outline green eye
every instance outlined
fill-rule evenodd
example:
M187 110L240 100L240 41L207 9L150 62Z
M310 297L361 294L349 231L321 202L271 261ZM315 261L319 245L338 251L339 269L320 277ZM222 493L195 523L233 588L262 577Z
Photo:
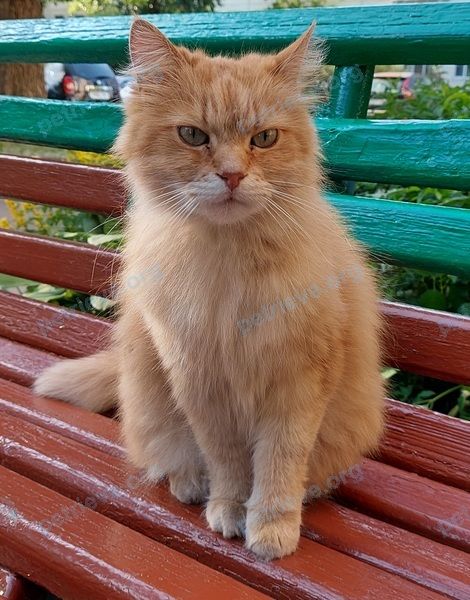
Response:
M267 148L273 145L277 141L278 135L278 129L268 129L263 131L262 131L252 137L251 141L251 145L262 148Z
M198 128L189 126L182 126L178 128L178 132L181 139L188 144L192 146L200 146L209 142L209 136L204 132Z

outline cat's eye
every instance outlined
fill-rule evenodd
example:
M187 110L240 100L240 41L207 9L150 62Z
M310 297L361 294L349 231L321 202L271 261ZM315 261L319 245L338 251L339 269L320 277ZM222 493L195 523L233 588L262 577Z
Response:
M192 146L200 146L209 142L209 136L205 132L198 128L189 126L182 126L178 128L178 132L181 139L188 144Z
M261 148L267 148L273 145L277 141L278 137L278 129L266 129L253 136L250 143L254 146Z

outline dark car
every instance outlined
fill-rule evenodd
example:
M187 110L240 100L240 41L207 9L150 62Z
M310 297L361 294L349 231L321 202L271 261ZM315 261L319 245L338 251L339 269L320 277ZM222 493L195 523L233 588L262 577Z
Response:
M45 65L45 82L48 98L62 100L107 102L120 100L120 93L119 84L112 68L106 64L84 63L67 64L57 63L50 63Z

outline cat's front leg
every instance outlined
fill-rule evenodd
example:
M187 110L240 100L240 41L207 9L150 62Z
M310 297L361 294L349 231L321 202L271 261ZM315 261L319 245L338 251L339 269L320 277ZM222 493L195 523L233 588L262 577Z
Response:
M302 502L305 492L308 458L314 444L325 410L325 401L320 398L314 376L306 373L274 389L266 400L258 425L257 438L253 457L254 475L253 491L247 505L246 545L262 559L269 560L290 554L296 550L300 535Z

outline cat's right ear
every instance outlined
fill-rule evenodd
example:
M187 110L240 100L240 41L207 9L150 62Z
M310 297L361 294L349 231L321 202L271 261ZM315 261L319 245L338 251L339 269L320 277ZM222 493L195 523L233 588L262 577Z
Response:
M169 41L167 37L156 27L147 20L140 18L136 18L133 22L131 27L129 43L129 51L132 65L132 69L138 78L149 73L162 72L168 69L177 62L180 57L179 49Z

